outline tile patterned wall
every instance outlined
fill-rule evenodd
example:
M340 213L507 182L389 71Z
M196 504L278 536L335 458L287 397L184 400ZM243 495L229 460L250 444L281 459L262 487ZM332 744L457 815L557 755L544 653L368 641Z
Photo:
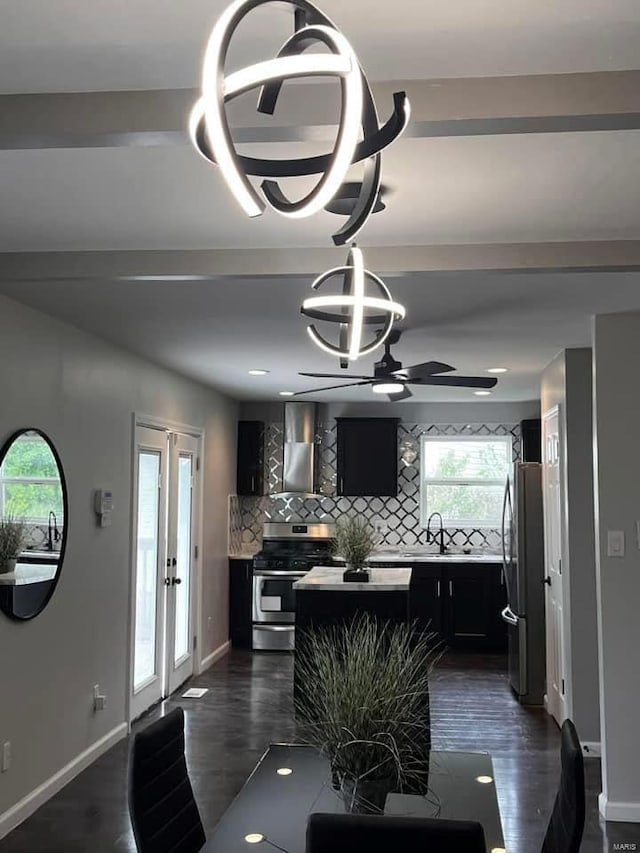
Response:
M373 522L379 519L387 523L387 532L383 534L381 544L389 546L426 544L426 532L420 525L419 453L411 464L404 463L401 455L404 447L419 451L420 435L511 435L514 461L519 461L521 453L521 437L519 424L426 424L398 423L399 478L397 497L336 497L336 456L337 430L335 424L317 423L316 442L318 453L318 474L319 498L283 497L229 497L229 553L253 552L260 548L263 522L268 521L305 521L311 519L334 519L351 512L361 513ZM283 423L270 423L266 425L265 448L265 482L269 493L281 489L283 456ZM500 531L496 529L449 529L445 531L445 544L456 549L467 547L497 553L501 546Z

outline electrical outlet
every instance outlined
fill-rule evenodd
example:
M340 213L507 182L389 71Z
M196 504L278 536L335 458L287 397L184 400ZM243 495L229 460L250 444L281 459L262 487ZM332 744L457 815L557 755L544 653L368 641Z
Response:
M1 773L7 772L10 768L11 764L11 743L12 742L8 741L3 744L2 752Z
M373 526L376 533L382 535L388 533L388 525L387 521L381 519L377 519L373 522Z
M95 684L93 690L93 704L94 712L101 711L105 710L106 704L106 695L100 693L100 689L98 684Z

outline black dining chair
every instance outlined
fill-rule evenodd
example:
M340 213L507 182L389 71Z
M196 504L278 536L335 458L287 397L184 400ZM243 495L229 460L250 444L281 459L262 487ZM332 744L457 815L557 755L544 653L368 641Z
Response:
M395 850L404 853L424 853L428 850L438 853L485 853L486 849L483 828L478 822L438 819L369 815L315 813L310 815L307 826L306 853L353 853L360 850L369 853L388 853Z
M583 835L585 816L585 789L583 756L577 732L572 722L568 719L563 722L561 733L561 777L560 784L543 844L541 853L578 853Z
M136 734L133 741L129 765L129 810L138 853L197 853L207 841L189 778L184 753L184 714L182 708L177 708Z

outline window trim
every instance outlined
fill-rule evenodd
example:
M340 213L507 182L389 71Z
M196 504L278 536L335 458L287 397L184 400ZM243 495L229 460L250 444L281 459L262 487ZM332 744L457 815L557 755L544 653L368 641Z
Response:
M477 477L457 478L439 478L427 477L425 472L426 462L426 455L425 450L428 443L482 442L497 441L503 442L507 451L508 465L512 465L513 439L512 434L508 433L504 435L422 435L420 442L420 527L426 530L430 513L427 504L427 485L460 485L505 486L506 478L493 478L489 479ZM496 529L497 525L480 522L466 522L463 527L459 521L443 518L443 527L453 529L470 529L487 530Z

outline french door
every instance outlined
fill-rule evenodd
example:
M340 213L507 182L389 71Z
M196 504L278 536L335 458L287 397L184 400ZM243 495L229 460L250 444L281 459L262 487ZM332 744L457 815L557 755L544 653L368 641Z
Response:
M197 550L198 438L137 425L135 435L133 564L133 615L130 719L133 719L179 687L193 672L195 565Z
M562 560L562 512L560 427L558 406L543 415L543 480L545 547L545 585L546 637L546 697L547 709L560 726L566 715L565 676L563 630L564 632Z

